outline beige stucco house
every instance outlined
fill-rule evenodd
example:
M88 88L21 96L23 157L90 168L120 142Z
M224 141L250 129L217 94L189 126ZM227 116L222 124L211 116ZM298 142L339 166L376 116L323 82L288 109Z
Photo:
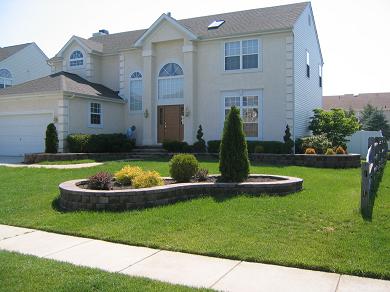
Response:
M205 140L220 139L226 114L233 104L240 108L244 124L244 129L248 140L282 140L286 124L290 126L294 137L306 135L309 118L314 108L321 107L322 87L322 56L310 2L301 3L178 20L168 13L160 16L148 29L112 34L103 29L88 39L73 36L49 62L52 68L53 78L58 79L74 77L72 81L80 84L69 89L64 87L56 88L55 94L48 91L19 93L17 87L11 91L0 93L0 112L8 105L8 111L20 110L21 103L26 112L49 114L43 122L44 126L51 120L55 121L59 132L61 149L67 135L71 133L92 133L125 132L129 126L136 125L137 144L154 145L166 140L183 140L193 144L199 124L203 127ZM107 92L83 92L86 83L91 87L102 86Z

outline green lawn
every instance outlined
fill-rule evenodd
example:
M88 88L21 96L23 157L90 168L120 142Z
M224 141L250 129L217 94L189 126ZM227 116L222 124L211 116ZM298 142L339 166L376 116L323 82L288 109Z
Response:
M28 227L137 245L229 258L307 268L390 279L390 184L389 165L386 170L376 199L372 221L364 221L359 214L360 188L360 169L335 170L298 167L252 166L251 173L263 173L296 176L304 179L304 188L302 192L282 197L254 197L245 195L222 199L207 197L173 205L137 211L119 212L59 212L51 205L58 194L58 184L66 180L88 177L99 170L118 171L125 162L111 162L101 166L86 169L68 170L14 168L0 167L0 223ZM168 167L166 161L146 161L142 162L131 162L147 169L155 169L163 175L168 175ZM202 162L202 167L208 167L211 173L217 173L218 166L216 162Z
M199 290L177 285L172 285L160 282L137 277L131 277L116 273L110 273L95 269L79 267L73 265L35 257L0 251L0 291L5 291L9 292L16 291L28 291L30 292L37 291L133 291L211 291L209 290Z

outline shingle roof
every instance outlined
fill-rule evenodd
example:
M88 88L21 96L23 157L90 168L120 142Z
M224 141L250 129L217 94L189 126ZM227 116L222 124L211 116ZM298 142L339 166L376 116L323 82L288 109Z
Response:
M24 48L33 43L24 43L26 44L22 44L6 47L0 48L0 61L4 60L13 55Z
M93 83L86 80L75 74L62 71L48 76L33 80L7 88L0 90L0 97L7 95L16 94L35 93L42 92L63 91L86 95L111 99L123 99L118 94L118 93L100 84Z
M187 19L176 20L201 39L213 38L254 33L265 31L291 29L309 2L298 3L272 7L263 8L227 13L199 17ZM91 37L89 40L103 44L103 53L114 53L120 50L131 48L139 37L148 30L143 30L131 31L107 35ZM225 20L225 22L220 28L216 29L208 30L208 25L215 20Z
M102 52L103 50L103 44L92 40L86 39L76 36L74 37L78 39L78 40L91 49L98 52Z
M322 101L324 110L328 110L332 108L342 108L346 110L351 108L356 111L361 111L367 104L371 104L375 107L385 110L390 110L390 92L385 93L365 93L356 95L350 94L331 96L323 96Z

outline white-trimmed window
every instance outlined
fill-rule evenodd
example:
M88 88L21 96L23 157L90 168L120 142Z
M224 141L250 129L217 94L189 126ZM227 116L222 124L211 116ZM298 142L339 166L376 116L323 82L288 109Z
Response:
M69 62L70 67L80 67L84 65L84 57L81 51L77 50L74 50L70 56L70 64Z
M183 70L178 64L174 63L168 63L162 67L159 73L158 82L158 99L171 99L184 98L184 83Z
M319 70L319 87L322 88L322 66L320 63L318 68Z
M306 49L306 75L309 79L310 77L310 55L308 51Z
M142 74L139 72L135 72L131 74L130 79L130 111L142 111L142 103L143 93Z
M244 92L242 95L237 94L236 96L224 96L224 107L225 118L226 118L232 106L235 106L240 109L241 116L243 121L243 127L245 134L247 138L259 138L259 100L260 96L257 94L253 94Z
M12 75L9 70L5 69L0 69L0 89L1 89L13 86L12 85Z
M225 42L224 52L225 56L224 61L225 70L228 71L232 70L249 69L255 69L259 68L259 39L252 39L250 40L246 40L230 42Z
M90 113L89 121L89 125L93 127L100 126L102 125L102 108L100 103L92 102L90 104L90 109L89 113Z

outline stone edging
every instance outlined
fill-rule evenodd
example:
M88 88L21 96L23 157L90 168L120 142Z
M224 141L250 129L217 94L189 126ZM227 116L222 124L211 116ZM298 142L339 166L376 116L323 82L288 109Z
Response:
M177 202L200 197L205 195L216 196L230 196L244 193L256 195L264 194L279 195L284 195L302 190L303 180L299 178L282 176L264 175L257 174L252 176L261 176L280 179L281 180L270 182L255 182L233 183L212 183L208 182L202 183L187 183L173 184L149 188L120 190L94 190L84 189L77 186L79 184L86 181L85 179L73 180L62 183L58 186L60 190L59 205L63 210L120 210L139 209L156 206L170 204Z

